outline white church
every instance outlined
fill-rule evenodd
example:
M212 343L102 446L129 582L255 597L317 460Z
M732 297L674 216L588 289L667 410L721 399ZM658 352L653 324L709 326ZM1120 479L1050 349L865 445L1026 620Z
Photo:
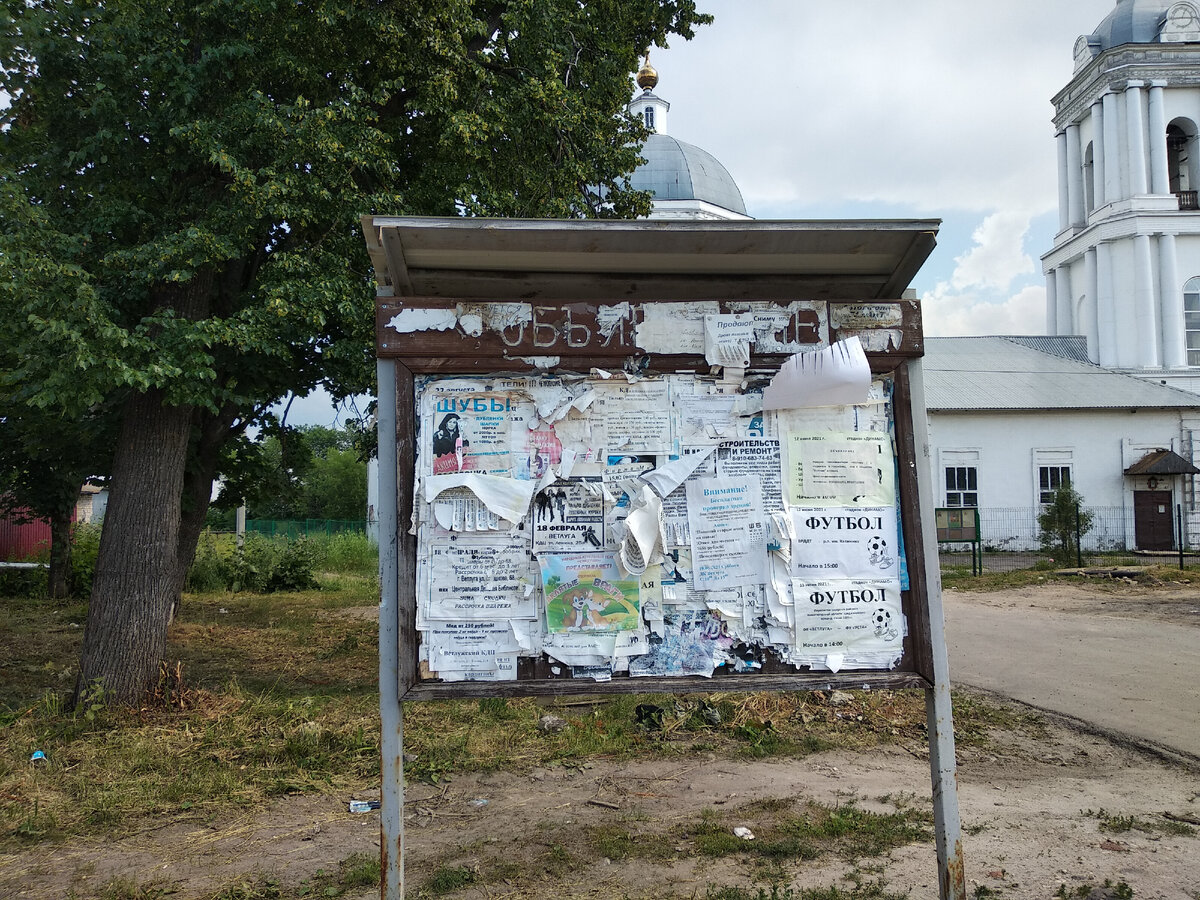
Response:
M1048 286L1047 334L1042 337L927 338L924 364L931 439L930 460L939 506L982 508L984 536L995 547L1020 549L1037 546L1036 514L1059 483L1069 480L1091 506L1105 508L1084 546L1164 550L1177 545L1176 512L1182 506L1186 533L1200 537L1192 474L1200 440L1200 320L1200 148L1195 146L1200 120L1200 17L1192 3L1155 0L1121 0L1098 28L1076 42L1074 79L1055 99L1060 170L1060 231L1044 262ZM667 133L668 102L655 93L658 76L648 62L637 75L640 89L628 108L653 130L631 184L654 193L654 219L748 219L737 183L712 155Z

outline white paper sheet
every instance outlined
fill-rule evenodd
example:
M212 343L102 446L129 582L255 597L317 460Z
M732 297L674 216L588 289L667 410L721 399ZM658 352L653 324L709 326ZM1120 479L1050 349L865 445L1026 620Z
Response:
M763 393L764 410L828 406L852 405L865 402L868 398L871 381L870 367L860 341L856 336L818 351L796 354L785 361Z
M507 477L470 473L429 476L423 479L426 502L433 503L444 491L459 487L466 487L494 513L501 518L513 523L520 523L528 513L536 484L532 481L522 481Z
M722 479L687 481L686 488L695 587L701 590L735 588L748 583L760 583L765 580L767 569L766 532L762 509L761 490L756 478Z

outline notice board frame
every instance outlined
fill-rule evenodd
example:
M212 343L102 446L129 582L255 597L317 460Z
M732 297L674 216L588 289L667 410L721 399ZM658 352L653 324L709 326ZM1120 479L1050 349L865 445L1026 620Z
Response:
M523 671L516 681L481 682L421 680L417 664L416 594L417 540L411 533L398 536L399 569L399 688L401 701L458 698L615 694L619 693L894 688L931 688L935 682L922 527L917 484L918 470L911 401L910 353L876 352L867 354L874 375L893 377L892 409L895 431L901 525L911 587L901 595L908 626L901 663L894 669L846 672L811 671L732 674L714 673L714 677L616 677L606 682L551 676L547 665L536 666L531 678ZM443 298L407 298L377 302L378 358L394 360L396 405L397 505L401 524L410 522L413 508L412 479L417 453L415 381L422 375L473 375L477 377L541 372L534 364L518 359L492 334L489 341L444 331L389 334L382 325L403 309L454 309L461 300ZM701 355L630 355L629 348L619 341L597 346L598 340L578 355L563 356L553 373L587 374L591 368L637 361L629 367L646 376L691 372L707 374L710 367ZM546 312L547 330L565 333L570 324L581 330L593 321L597 303L542 302L538 306ZM749 371L774 372L790 354L754 354ZM905 332L918 333L919 318L909 303ZM865 301L819 301L833 307L865 306ZM829 308L826 321L837 318ZM813 349L822 345L819 334ZM656 301L639 301L639 307Z
M835 307L895 305L902 315L900 347L867 353L873 373L894 378L893 406L901 524L911 584L902 597L909 633L900 665L894 670L731 675L711 678L687 677L616 678L607 682L568 678L529 679L512 682L421 682L417 670L416 588L417 538L408 533L414 499L413 473L416 461L416 378L425 375L493 375L542 372L547 357L560 356L555 373L585 373L595 367L659 374L708 371L704 357L692 354L645 354L622 340L571 345L572 331L596 321L597 301L539 301L541 333L532 328L505 341L494 335L465 339L461 333L423 330L399 335L385 331L384 324L402 310L444 310L481 305L479 299L380 296L377 302L381 499L391 487L397 503L382 502L380 520L381 550L380 682L383 749L382 894L389 899L403 897L403 703L433 699L479 697L585 695L848 688L918 688L925 689L941 899L958 900L966 897L955 776L953 729L935 537L931 529L933 504L921 363L922 347L919 303L910 300L815 300L826 305L825 332L813 334L812 350L843 337L833 326ZM790 354L754 354L750 369L775 370ZM637 300L637 306L670 301Z

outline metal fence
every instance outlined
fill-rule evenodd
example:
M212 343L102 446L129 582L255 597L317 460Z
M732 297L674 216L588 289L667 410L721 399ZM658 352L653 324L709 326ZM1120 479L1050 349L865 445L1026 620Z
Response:
M318 535L330 535L355 532L366 533L366 520L343 520L321 519L289 520L261 520L247 519L245 529L247 533L256 533L271 537L284 536L293 539Z
M1044 548L1038 519L1043 507L995 507L979 509L980 529L983 571L996 572L1035 568L1065 568L1079 566L1105 566L1161 564L1177 565L1181 546L1185 551L1190 547L1187 520L1183 515L1177 516L1173 532L1174 550L1144 552L1136 549L1134 513L1130 507L1080 507L1081 521L1086 522L1090 515L1090 526L1076 533L1069 552ZM939 543L939 558L942 569L973 570L970 544ZM1195 565L1197 561L1188 553L1184 561Z

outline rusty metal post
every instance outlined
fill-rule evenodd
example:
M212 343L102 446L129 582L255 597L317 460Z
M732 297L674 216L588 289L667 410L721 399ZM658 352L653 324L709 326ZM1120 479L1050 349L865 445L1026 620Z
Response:
M929 742L940 900L966 900L965 866L962 843L962 829L958 805L953 719L935 523L932 516L934 505L926 406L921 359L910 362L911 408L914 441L917 459L918 507L922 512L930 630L934 683L926 692L927 732Z
M377 424L378 431L380 595L379 618L379 686L381 729L381 900L402 900L404 895L403 752L403 712L399 694L398 660L399 646L397 456L397 407L395 361L377 359L378 401Z

